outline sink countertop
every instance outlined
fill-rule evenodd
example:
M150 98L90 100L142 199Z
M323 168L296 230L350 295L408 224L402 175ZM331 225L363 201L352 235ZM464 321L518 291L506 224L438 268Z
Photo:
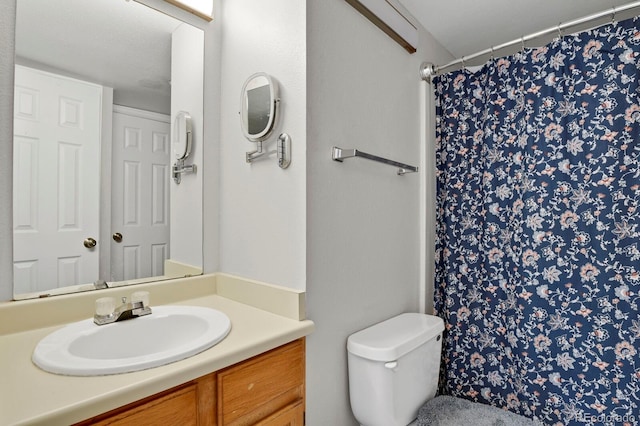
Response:
M29 315L38 315L49 308L46 300L35 301L23 308L9 305L23 302L9 302L0 305L0 322L4 322L0 336L0 425L35 424L57 425L69 424L83 420L221 369L309 334L314 330L314 323L304 318L304 293L221 274L213 274L204 276L123 288L88 293L72 296L77 304L88 302L93 310L93 300L106 295L119 295L141 290L149 291L151 295L151 306L165 304L202 306L218 309L229 316L232 326L229 336L215 346L190 358L162 366L136 372L104 376L86 377L63 376L45 372L32 363L31 356L38 341L63 325L47 326L36 323L34 327L13 332L6 324L6 320L17 323L21 320L12 317L32 311ZM56 296L51 302L64 305L64 296ZM171 293L186 294L189 298L171 297ZM88 317L79 311L76 321ZM184 290L189 285L189 291L171 291L178 289Z

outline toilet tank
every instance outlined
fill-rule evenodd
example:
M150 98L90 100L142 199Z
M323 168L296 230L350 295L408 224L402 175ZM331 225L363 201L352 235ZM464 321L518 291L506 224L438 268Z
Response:
M349 390L352 412L362 426L406 426L416 418L419 408L429 399L434 397L437 390L444 323L439 317L417 313L404 313L350 335L347 343L348 357Z

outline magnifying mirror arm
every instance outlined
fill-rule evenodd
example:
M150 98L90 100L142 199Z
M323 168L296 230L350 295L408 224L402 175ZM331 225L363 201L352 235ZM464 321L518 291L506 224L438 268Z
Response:
M172 168L172 175L174 180L176 184L181 184L181 175L184 173L197 173L197 167L195 164L185 165L184 163L184 159L178 159L174 164Z
M262 157L268 156L272 154L276 153L276 150L269 151L263 150L263 143L262 141L258 141L257 143L256 141L257 147L256 151L246 152L246 161L247 163L251 163L256 160Z

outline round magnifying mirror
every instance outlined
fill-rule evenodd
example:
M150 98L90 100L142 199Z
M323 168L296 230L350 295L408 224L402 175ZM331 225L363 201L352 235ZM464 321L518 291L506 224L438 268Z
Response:
M277 83L268 75L264 73L256 73L249 77L242 88L241 99L241 126L244 134L247 139L253 142L259 142L265 140L271 133L275 125L278 102L278 92Z
M178 112L174 121L173 136L173 149L176 160L183 160L190 156L192 146L192 139L193 135L192 126L192 120L190 115L185 111Z

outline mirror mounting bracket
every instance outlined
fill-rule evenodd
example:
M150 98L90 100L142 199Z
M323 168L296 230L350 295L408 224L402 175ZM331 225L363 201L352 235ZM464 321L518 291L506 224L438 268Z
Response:
M188 165L184 165L184 159L179 159L174 164L172 168L172 176L176 184L181 184L181 175L185 173L197 173L197 166L194 164Z
M277 140L277 149L270 151L263 150L263 142L261 141L256 142L258 148L254 151L246 152L246 162L251 163L256 160L273 154L277 154L278 162L278 166L282 169L288 168L291 162L291 137L286 133L282 133Z
M247 163L251 163L256 160L261 158L265 158L265 156L268 156L276 152L275 150L269 151L263 150L263 142L261 141L257 141L259 142L256 142L257 147L256 151L246 152L246 161Z

